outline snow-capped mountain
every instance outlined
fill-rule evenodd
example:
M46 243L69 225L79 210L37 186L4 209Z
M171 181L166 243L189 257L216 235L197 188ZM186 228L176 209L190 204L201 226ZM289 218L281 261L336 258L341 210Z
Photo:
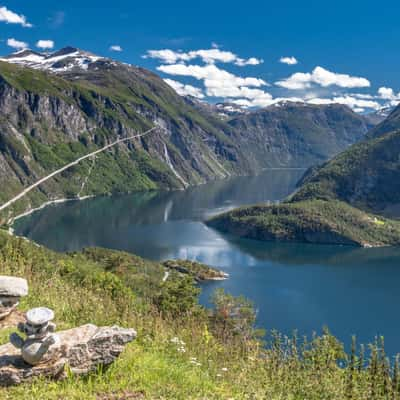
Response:
M228 118L237 116L243 114L248 114L250 111L236 104L228 102L224 102L222 103L218 103L214 105L214 110L222 117Z
M391 113L396 107L394 106L386 106L384 107L383 107L377 111L376 110L376 115L378 115L384 118L388 117Z
M108 59L95 55L89 52L72 47L66 47L57 51L48 53L46 52L38 52L28 49L21 50L0 58L0 61L5 61L11 63L22 65L36 69L45 70L52 72L64 72L76 69L84 70L88 69L90 65L100 60L108 60Z
M395 108L395 106L385 106L376 111L370 112L372 113L365 114L365 116L369 121L375 125L376 125L384 121L392 112Z

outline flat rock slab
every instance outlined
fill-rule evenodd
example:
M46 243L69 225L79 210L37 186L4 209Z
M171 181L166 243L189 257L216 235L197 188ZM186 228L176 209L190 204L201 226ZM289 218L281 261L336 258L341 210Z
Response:
M83 375L95 370L101 365L105 366L111 364L120 354L123 350L126 344L134 340L136 336L136 331L132 329L126 329L115 326L111 327L100 327L90 324L64 331L56 332L60 339L60 351L61 357L56 360L47 362L33 366L27 364L20 355L20 351L9 343L0 347L0 386L6 386L15 385L20 383L27 382L36 377L45 377L59 380L66 377L65 366L68 366L72 373L78 375Z

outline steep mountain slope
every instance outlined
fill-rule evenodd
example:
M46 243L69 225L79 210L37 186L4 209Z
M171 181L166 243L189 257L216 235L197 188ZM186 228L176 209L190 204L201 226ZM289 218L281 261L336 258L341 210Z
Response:
M294 241L303 242L359 245L364 246L400 245L400 222L380 217L400 217L400 160L399 156L400 140L400 130L356 144L319 168L311 168L301 180L299 190L282 204L277 206L255 206L232 211L215 218L208 223L218 229L246 237L264 240Z
M240 143L243 150L254 155L256 163L264 167L274 166L291 167L305 167L325 161L343 150L348 146L362 139L367 132L373 125L364 117L355 113L346 106L336 104L328 105L309 105L302 103L285 102L276 104L260 110L233 118L228 122L235 130L235 139Z
M291 199L295 201L304 200L312 198L325 199L338 199L360 208L380 213L391 210L400 206L400 160L399 156L400 140L400 130L354 145L321 167L303 177L301 186Z
M88 160L46 183L16 206L21 210L53 198L164 188L181 188L234 174L249 174L266 167L306 167L325 160L363 137L370 124L346 107L337 105L309 106L290 103L278 105L254 112L246 111L228 104L210 105L180 96L158 76L144 69L122 63L74 48L68 47L53 53L40 53L25 49L0 60L0 183L5 188L0 194L0 202L4 201L32 182L78 157L115 140L142 132L156 124L160 129L146 137L122 144L96 157L94 161Z
M225 126L222 121L204 116L190 106L157 76L143 69L92 56L75 49L65 49L54 55L55 62L49 62L48 56L42 64L41 56L35 55L35 64L32 64L32 53L19 53L18 62L25 64L28 57L30 68L0 61L0 182L5 189L0 193L0 200L3 201L31 182L71 160L119 137L126 137L143 131L157 123L161 128L148 137L121 145L97 157L93 169L91 161L82 164L50 182L43 185L40 192L34 193L30 200L35 205L48 197L72 196L80 192L82 182L90 170L91 175L81 195L159 188L177 188L227 176L233 173L251 173L245 158L224 131ZM25 208L23 201L19 208Z

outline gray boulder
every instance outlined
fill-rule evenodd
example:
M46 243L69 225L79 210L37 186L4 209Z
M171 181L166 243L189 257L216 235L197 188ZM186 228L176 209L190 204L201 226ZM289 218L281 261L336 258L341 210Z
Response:
M28 294L28 285L26 280L22 278L10 276L0 276L0 320L1 320L9 316L17 307L19 303L20 298Z
M21 297L28 295L28 285L27 280L22 278L10 276L0 276L0 296Z
M49 360L34 366L28 365L21 356L21 352L10 343L0 346L0 386L9 386L29 381L36 377L45 377L55 379L62 379L66 377L65 368L67 365L73 374L82 375L94 371L100 366L106 366L112 363L120 354L128 343L134 340L136 336L136 330L121 328L116 326L108 327L98 327L89 323L87 325L56 333L59 337L59 357L55 359Z

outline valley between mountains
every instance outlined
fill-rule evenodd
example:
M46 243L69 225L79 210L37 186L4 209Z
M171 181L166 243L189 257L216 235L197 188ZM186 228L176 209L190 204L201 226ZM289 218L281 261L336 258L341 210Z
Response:
M397 221L384 218L396 215L400 199L398 150L399 108L369 115L359 115L343 104L313 105L286 101L258 110L247 110L229 103L208 104L191 97L181 97L157 75L142 68L121 63L70 46L53 53L40 53L24 49L0 60L0 182L3 188L0 199L3 203L39 179L73 161L114 141L141 133L155 126L159 127L150 135L122 143L80 163L41 185L2 214L2 221L52 200L160 189L164 190L181 189L230 176L256 174L266 168L309 168L295 193L280 205L249 207L218 216L207 223L218 229L253 239L376 246L399 244L400 225Z
M308 105L301 103L282 102L257 111L250 111L227 104L210 105L188 97L181 97L158 76L142 68L122 63L71 47L52 53L40 53L29 50L23 50L0 59L0 183L4 189L0 194L0 201L4 202L33 182L79 157L89 153L113 141L142 132L157 124L160 128L153 134L118 146L98 155L94 160L87 160L49 181L20 201L4 218L37 206L54 199L160 189L179 189L235 175L255 174L265 168L289 167L306 168L325 161L363 138L383 116L363 116L342 105Z
M182 97L155 73L69 46L51 54L22 50L0 60L0 199L1 205L39 179L88 154L107 149L49 179L0 215L3 225L12 217L55 200L100 196L85 210L85 203L76 203L64 215L61 209L32 221L40 237L41 231L72 246L67 253L50 250L50 245L10 234L10 230L0 229L0 266L3 274L24 277L29 281L29 295L20 303L21 312L43 304L55 311L57 323L63 330L88 323L134 327L138 337L109 369L95 370L87 379L70 376L61 383L43 379L0 390L4 398L89 399L181 399L316 398L332 392L331 399L360 398L376 387L389 389L380 398L399 392L399 358L391 365L385 356L383 338L370 346L370 355L358 350L354 338L352 355L347 355L343 344L327 330L300 343L298 337L277 333L266 335L257 327L262 314L282 316L296 327L309 315L321 318L320 305L332 298L336 308L341 287L333 284L353 281L336 272L341 265L351 268L346 251L336 253L330 245L315 258L307 246L273 247L254 241L241 241L238 237L273 242L293 242L371 247L400 245L399 184L400 107L363 116L340 104L315 105L285 101L257 110L245 109L230 103L209 104L190 97ZM236 281L242 293L256 298L255 305L244 297L226 293L223 286L212 295L212 308L204 307L199 286L229 284ZM294 192L281 202L277 201L291 191L294 179L279 174L251 182L250 176L278 168L306 170ZM231 198L247 189L262 192L263 198L251 193L251 199L270 198L275 204L266 203L233 209ZM127 252L96 247L120 248L135 242L151 261ZM205 221L212 228L234 235L229 243L202 222L212 214L230 209ZM135 199L101 196L143 191ZM342 317L346 339L355 313L351 309L350 320ZM353 303L354 293L363 293L356 286L342 302ZM314 275L320 266L327 278L316 283ZM368 251L355 254L360 263L369 256ZM207 189L198 185L215 180L216 187ZM10 331L3 329L0 340L6 344ZM389 349L398 348L395 337ZM269 330L278 324L264 323ZM227 180L235 176L240 185ZM209 254L207 261L195 258ZM275 183L265 189L268 179ZM217 184L227 184L220 192ZM219 269L216 262L227 261Z

